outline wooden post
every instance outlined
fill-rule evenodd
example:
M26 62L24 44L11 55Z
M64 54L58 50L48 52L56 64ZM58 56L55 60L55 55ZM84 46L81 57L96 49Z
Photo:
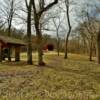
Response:
M15 49L15 59L16 63L18 61L20 61L20 46L16 46Z
M11 62L11 47L8 47L8 61Z
M2 45L0 41L0 62L2 62Z

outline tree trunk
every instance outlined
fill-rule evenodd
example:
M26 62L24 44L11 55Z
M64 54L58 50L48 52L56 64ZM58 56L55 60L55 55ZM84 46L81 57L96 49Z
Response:
M38 16L36 17L35 15L35 26L37 38L38 52L38 65L42 66L46 65L45 64L43 60L43 49L42 36L41 29L39 27L39 20Z
M67 59L68 57L68 36L65 41L65 57L63 58Z
M65 3L67 11L66 12L68 24L69 29L66 37L65 44L65 57L63 58L67 59L68 57L68 43L69 39L68 41L71 31L72 27L71 26L69 13L69 0L65 0Z
M58 37L57 44L57 48L58 56L61 54L59 52L61 51L59 50L60 48L59 49L60 39Z
M11 37L11 23L12 23L12 17L11 17L11 19L8 20L8 36ZM10 46L8 47L8 61L11 62L11 47ZM12 16L12 15L11 15Z
M60 40L58 30L57 28L57 52L59 57L59 52L60 50L59 51L60 47L59 49Z
M97 63L100 64L100 30L97 35L96 46L96 53L97 59Z
M89 61L92 61L92 47L90 45L89 56Z
M27 59L28 57L27 62L30 66L31 65L33 64L32 61L32 49L31 36L31 3L30 1L29 7L26 9L28 9L27 22L27 38L28 42L27 53Z
M30 66L31 65L33 64L32 59L32 47L30 41L28 41L28 42L27 55L28 57L27 62Z
M71 27L69 23L69 29L65 42L65 57L63 58L67 59L68 57L68 45L69 39L68 41L71 31Z
M89 53L89 61L92 61L93 51L93 37L91 37L90 43L90 47L89 50L90 48Z
M38 41L37 39L38 45L38 65L42 66L41 65L43 66L44 65L46 64L43 62L43 47L42 40L42 36L38 36Z

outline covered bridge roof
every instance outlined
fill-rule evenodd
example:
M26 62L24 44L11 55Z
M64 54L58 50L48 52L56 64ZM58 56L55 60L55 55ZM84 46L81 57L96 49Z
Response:
M21 45L24 46L27 44L25 42L19 39L13 38L14 37L2 36L0 34L0 41L1 41L6 44Z

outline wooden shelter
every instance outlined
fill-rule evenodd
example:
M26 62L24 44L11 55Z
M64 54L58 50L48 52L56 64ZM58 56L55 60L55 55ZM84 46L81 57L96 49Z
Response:
M10 37L4 36L0 36L0 63L2 61L5 53L7 53L7 49L9 48L12 49L12 47L15 52L15 61L20 61L20 50L22 46L26 46L26 43L23 41L19 39L17 39Z

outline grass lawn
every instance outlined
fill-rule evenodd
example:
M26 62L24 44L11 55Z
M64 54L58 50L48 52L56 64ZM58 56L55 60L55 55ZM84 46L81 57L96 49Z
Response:
M34 65L27 65L25 62L26 58L26 54L22 54L21 56L22 60L20 63L11 62L13 63L4 62L0 64L0 100L100 100L100 65L96 64L93 60L93 62L89 62L87 57L85 56L78 55L74 54L69 54L69 59L67 60L63 59L63 54L62 54L58 57L56 53L53 52L49 53L51 52L44 54L44 59L47 65L44 67L38 67L37 64L37 58L36 54L33 54Z

